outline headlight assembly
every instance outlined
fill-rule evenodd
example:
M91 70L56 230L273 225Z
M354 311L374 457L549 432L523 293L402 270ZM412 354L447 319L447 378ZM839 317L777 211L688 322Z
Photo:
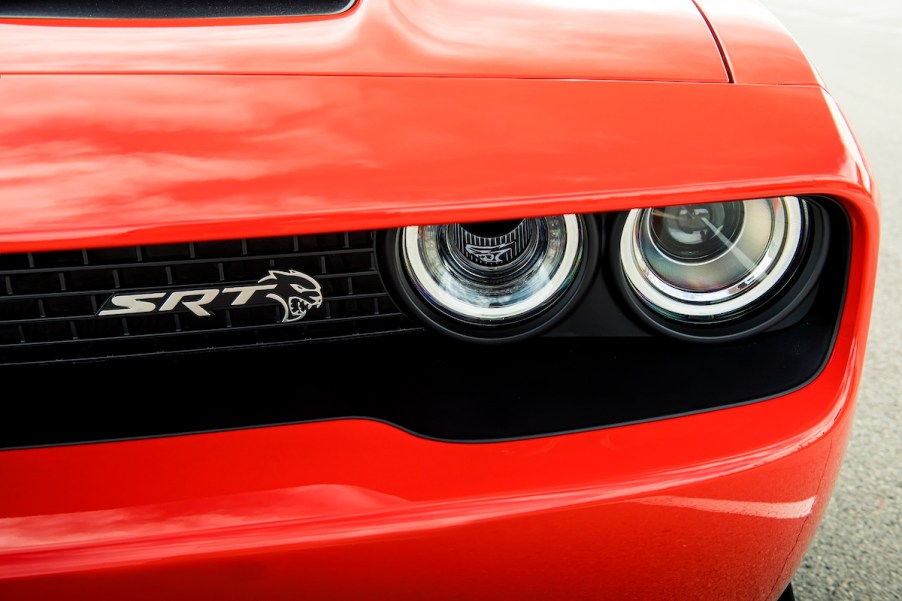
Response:
M389 245L394 275L411 308L430 324L447 333L470 339L509 339L538 332L562 314L586 279L587 266L595 263L597 233L592 219L576 215L563 215L507 221L412 226L393 232Z
M818 202L793 196L644 208L599 215L572 214L489 222L408 226L383 233L380 260L403 306L422 323L462 339L486 341L512 340L539 333L558 320L583 297L591 298L557 335L640 336L649 334L642 322L667 335L698 341L718 341L747 336L775 326L807 298L824 263L828 241L827 212ZM604 254L610 269L605 272L594 269L598 256ZM601 253L601 231L608 231L606 249Z
M799 274L817 267L817 259L805 269L813 241L823 242L822 213L814 207L794 196L728 202L687 205L632 210L623 218L617 241L618 270L626 289L625 294L650 322L672 333L694 336L747 334L775 321L777 311L761 313L782 295L781 307L790 305L804 295L798 290L788 294L781 294L789 284L800 279Z

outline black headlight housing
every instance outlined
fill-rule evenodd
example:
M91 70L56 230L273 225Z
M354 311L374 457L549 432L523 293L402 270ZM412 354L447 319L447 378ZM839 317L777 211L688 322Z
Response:
M491 222L413 226L385 232L380 243L380 260L383 272L409 312L429 327L459 339L484 342L510 342L539 334L561 320L583 296L595 277L601 238L594 216L564 215Z
M808 297L824 265L830 238L829 214L821 205L793 196L633 210L614 218L609 255L614 282L621 296L636 316L655 329L668 335L698 342L715 342L749 337L780 322Z
M793 196L738 201L670 206L596 215L567 215L492 222L413 226L385 232L380 241L380 260L389 285L411 316L433 329L467 341L508 342L538 335L559 323L575 306L581 306L591 287L601 285L613 290L602 296L612 296L625 311L612 311L609 302L586 301L580 320L588 331L623 332L627 320L671 337L698 342L719 342L750 337L781 322L810 295L826 259L830 236L829 212L821 204Z

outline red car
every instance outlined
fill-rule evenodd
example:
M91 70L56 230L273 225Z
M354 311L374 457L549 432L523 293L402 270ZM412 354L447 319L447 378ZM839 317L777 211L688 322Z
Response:
M464 599L475 598L791 599L789 584L829 499L848 436L867 338L878 244L878 204L869 169L837 105L791 38L755 0L273 0L266 2L0 2L0 371L5 391L0 454L0 599Z

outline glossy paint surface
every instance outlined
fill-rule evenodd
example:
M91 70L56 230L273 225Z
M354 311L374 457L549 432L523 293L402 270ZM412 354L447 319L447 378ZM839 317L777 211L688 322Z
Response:
M452 0L361 0L352 11L330 18L230 19L167 21L97 21L0 19L0 74L19 73L129 72L417 75L496 77L542 77L726 82L722 59L709 28L691 0Z
M758 0L694 0L697 5L703 12L720 42L733 81L740 83L822 85L820 78L789 33L770 11Z
M446 222L465 209L471 220L610 210L688 201L727 200L782 193L818 192L827 184L870 190L870 180L830 99L820 88L579 81L345 77L102 75L84 76L16 75L0 78L0 252L288 234Z
M863 357L873 289L878 231L874 191L864 162L836 107L819 88L708 87L597 83L616 113L653 115L661 94L678 106L684 119L631 120L634 136L606 121L608 138L587 119L594 97L587 87L570 98L566 139L555 122L506 138L484 135L482 145L456 149L453 124L465 135L492 124L468 113L436 120L445 136L428 127L410 142L412 128L397 131L392 148L366 136L363 122L328 146L353 156L362 149L378 163L346 160L355 179L343 182L336 167L329 179L281 177L239 192L250 218L242 222L223 212L192 221L187 207L204 200L200 191L185 184L187 203L126 191L119 205L99 193L44 209L59 229L41 226L6 206L4 219L25 219L4 234L5 249L63 244L66 231L71 243L174 239L193 228L212 236L292 228L339 228L346 224L395 223L431 218L448 220L582 207L586 210L768 194L823 193L841 199L851 218L853 246L849 290L834 352L825 370L809 386L780 398L736 408L618 428L497 444L452 444L421 439L384 423L345 420L160 439L0 452L0 597L104 599L294 597L491 598L589 596L654 599L696 598L701 590L713 598L775 599L799 562L829 497L847 437ZM146 115L161 134L120 137L117 126L133 133L134 117L103 130L99 141L171 148L164 112ZM307 197L284 196L296 214L286 227L251 191L297 190L300 181L318 192ZM113 237L85 225L107 211L112 219L140 217L160 226L126 228ZM747 120L730 119L732 130L711 131L703 124L729 125L701 108L716 98L726 112L744 108ZM211 156L224 138L193 142L184 130L173 128L185 152ZM33 140L56 135L95 136L96 126L75 134L34 121ZM225 140L240 140L241 127L260 127L247 115L244 121L221 118ZM66 191L65 178L31 174L31 185ZM534 93L535 109L550 115L546 102L557 104L556 87ZM266 166L285 156L262 152L265 136L236 151L244 157L255 146ZM35 93L59 79L5 77L2 84L35 82ZM42 168L54 169L66 154L50 144ZM351 110L343 118L325 122L324 130L356 120ZM378 127L390 112L371 113L368 125ZM461 169L452 178L440 169L451 161ZM106 148L95 158L132 156ZM212 123L211 113L196 112L196 123ZM530 109L512 116L526 123Z

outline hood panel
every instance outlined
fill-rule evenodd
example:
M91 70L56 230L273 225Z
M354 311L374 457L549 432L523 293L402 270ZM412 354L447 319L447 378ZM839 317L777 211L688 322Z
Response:
M353 10L335 17L180 20L88 20L0 19L0 73L199 73L342 74L601 79L724 82L728 79L718 48L706 23L691 0L361 0Z
M757 0L696 0L697 4L706 17L722 46L733 80L737 83L791 85L823 85L822 81L791 35L769 10Z
M690 201L701 202L863 187L864 164L846 148L828 97L817 87L674 84L670 83L373 77L19 75L0 78L0 225L0 253L56 248L269 236L434 223L615 210Z

